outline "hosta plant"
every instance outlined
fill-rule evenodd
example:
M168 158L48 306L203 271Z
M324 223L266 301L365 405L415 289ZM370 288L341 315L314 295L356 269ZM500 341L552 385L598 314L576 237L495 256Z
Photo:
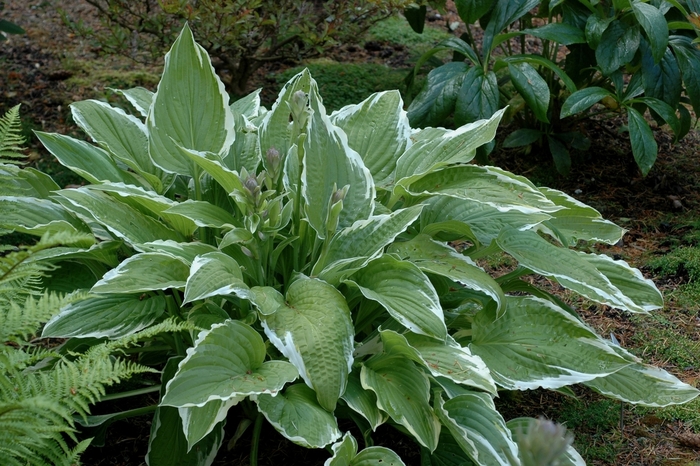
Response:
M386 422L416 441L431 464L526 465L545 457L563 464L583 464L560 429L550 444L560 452L542 451L542 427L532 419L504 419L493 404L499 390L562 389L580 383L607 396L652 407L686 402L698 395L697 390L597 335L570 306L526 278L537 274L593 301L631 312L645 313L663 306L654 284L624 262L570 248L580 241L616 243L625 231L600 217L597 211L556 190L537 187L524 178L494 167L470 165L478 147L492 140L502 113L455 129L411 129L398 92L382 92L327 116L314 79L305 70L287 82L269 112L260 106L257 92L231 104L206 54L186 27L166 57L163 76L155 94L137 88L121 92L137 110L136 117L100 101L73 103L73 117L95 144L56 134L37 133L42 143L65 165L85 177L86 186L51 191L45 196L17 196L0 198L1 226L29 233L66 229L93 234L99 243L54 259L67 274L75 274L74 285L90 291L89 297L68 306L45 326L43 337L119 339L169 318L197 326L200 330L144 345L138 361L163 367L160 403L152 423L147 464L211 464L226 430L235 431L253 424L251 462L257 461L257 436L265 419L285 438L309 448L330 448L329 464L403 464L393 450L373 446L373 431ZM496 278L478 263L503 252L515 258L519 267ZM107 271L95 264L108 251L117 250L122 262ZM354 420L362 439L343 431L338 418ZM237 419L228 411L240 403L247 418Z
M467 32L460 37L446 40L419 60L417 70L435 53L445 49L455 51L454 60L430 71L424 88L411 103L408 112L411 123L418 126L441 124L451 114L458 125L489 117L508 104L508 119L512 118L519 128L504 141L504 147L528 147L536 143L548 147L559 172L567 174L571 165L570 149L586 149L590 142L575 129L578 121L590 115L586 111L600 101L603 105L595 112L613 116L626 113L632 154L643 175L647 174L656 161L657 145L644 114L647 110L661 124L668 124L678 140L689 131L691 117L685 105L690 104L696 112L700 111L700 52L692 41L697 42L699 3L693 2L625 0L608 2L581 0L544 1L536 0L502 0L495 2L476 0L455 1L461 19L468 25ZM482 33L473 37L472 29Z

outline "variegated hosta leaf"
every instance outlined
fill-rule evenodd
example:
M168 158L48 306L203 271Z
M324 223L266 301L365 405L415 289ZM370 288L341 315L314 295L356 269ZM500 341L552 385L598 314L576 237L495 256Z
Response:
M448 429L461 448L476 464L486 466L518 466L512 464L509 458L518 458L518 448L513 440L504 420L496 408L490 395L483 393L473 393L461 395L444 402L440 396L435 396L435 411L441 421Z
M520 232L513 229L504 229L498 237L498 245L506 252L515 258L522 266L553 280L566 287L594 301L625 310L636 312L645 312L663 307L663 298L651 280L645 279L639 270L632 268L623 261L616 261L604 255L589 254L555 246L534 232L530 231Z
M163 406L160 408L176 409L179 414L182 426L182 430L187 440L188 452L201 440L216 428L218 424L225 420L228 413L229 409L237 404L246 397L242 395L233 397L225 401L216 399L208 402L202 407L195 406L175 408Z
M619 355L598 335L572 315L548 301L533 297L508 297L506 313L498 319L492 310L484 309L475 315L472 327L473 334L470 349L484 360L497 384L505 388L515 390L534 389L540 387L553 389L590 380L611 374L629 365L629 361Z
M516 442L519 435L527 435L530 429L537 420L533 418L522 417L509 420L506 424ZM586 466L585 460L581 456L574 448L573 446L569 445L563 456L558 459L557 466Z
M361 269L356 272L345 282L358 288L366 298L379 302L389 313L394 319L413 332L444 340L447 334L444 318L438 295L427 276L411 262L398 260L389 255L384 255L371 261Z
M260 88L237 100L230 104L230 108L233 114L241 115L250 118L257 117L261 111L261 103L260 94L263 88Z
M314 391L303 384L295 384L288 387L282 392L276 396L260 395L256 397L258 408L269 422L285 437L296 444L309 448L322 448L334 442L341 437L335 417L318 404Z
M143 117L147 117L149 109L153 101L154 93L151 91L142 87L136 87L125 90L116 90L116 92L124 96L127 100L139 113Z
M68 136L52 133L35 132L37 136L42 143L60 163L91 183L98 184L102 182L121 182L132 185L141 186L142 184L130 173L118 167L115 162L106 151L83 141L72 138Z
M141 252L155 252L169 255L180 260L189 266L194 261L197 256L218 251L215 247L205 243L197 242L180 243L170 240L158 240L154 241L135 245L135 249Z
M193 221L197 226L202 227L223 228L225 227L232 228L240 225L239 221L230 213L224 209L208 202L204 201L187 200L183 202L177 203L164 212L167 214L179 215Z
M89 227L82 221L62 206L47 199L42 199L31 197L0 196L0 227L20 232L40 236L48 232L59 232L63 231L76 232L90 232Z
M71 112L76 123L97 143L145 179L156 192L163 193L173 179L154 166L148 154L148 138L145 125L137 118L127 114L122 110L96 100L87 100L71 104Z
M591 207L584 204L570 196L560 191L544 187L539 187L541 192L556 204L567 208L551 213L552 218L542 223L540 229L559 239L564 245L573 246L580 240L602 242L609 244L614 244L620 241L626 230L603 218L599 212Z
M346 133L349 146L360 154L365 164L370 171L377 187L389 187L393 182L397 159L411 146L411 130L399 91L386 91L373 94L359 104L346 106L330 115L330 119L332 123L338 126Z
M189 266L179 259L166 254L156 253L139 253L125 260L116 268L109 271L92 287L91 292L96 293L136 293L173 288L183 289L189 274Z
M229 98L222 83L211 64L210 59L204 48L196 44L189 28L186 24L181 33L166 56L164 71L151 105L146 122L149 135L149 155L156 165L169 172L193 176L196 172L194 164L180 153L178 146L197 151L208 151L224 156L233 142L234 136L234 128L233 116L228 105Z
M97 261L112 267L116 267L120 261L117 253L123 244L121 241L103 241L89 247L89 249L80 247L55 247L39 251L32 254L27 260L28 262L49 261L62 261L74 259L92 260Z
M351 409L359 414L367 420L373 431L387 420L388 416L377 407L377 398L373 391L364 389L361 384L359 371L355 370L349 376L345 392L341 397Z
M391 330L382 330L380 333L385 353L400 355L421 364L435 377L445 377L459 384L471 386L491 393L496 395L496 387L488 368L480 357L472 354L467 347L463 348L448 335L445 342L440 342L433 339L411 333L399 334Z
M222 158L218 155L214 153L203 151L196 151L178 146L178 150L183 157L187 158L217 181L228 194L236 190L242 190L244 189L237 172L224 166Z
M28 197L45 199L49 198L51 193L60 189L50 176L44 173L30 167L22 167L6 164L0 164L0 191L4 196L11 197Z
M356 221L365 219L372 215L375 195L375 186L370 172L365 166L360 155L348 145L347 137L343 131L331 123L327 115L315 81L312 78L308 96L311 113L307 126L307 133L303 143L304 156L302 161L301 184L301 193L306 204L306 217L320 238L325 238L327 231L326 225L330 207L330 200L335 190L349 185L349 189L343 200L343 206L339 216L338 228L350 227Z
M354 330L348 306L344 296L334 287L320 280L302 276L289 286L285 298L286 302L270 314L261 313L262 324L266 334L275 347L295 365L307 385L315 390L320 405L329 411L334 411L338 398L344 393L353 360L354 338Z
M473 159L477 148L493 139L504 110L498 110L489 120L481 120L464 125L454 130L447 130L443 128L425 128L412 135L413 143L398 159L395 176L396 183L406 187L422 176L445 166L456 163L466 163Z
M504 211L514 210L529 214L533 214L555 212L564 208L556 205L543 194L525 178L511 174L498 168L473 165L447 167L427 174L406 187L406 192L414 196L429 195L441 195L483 203Z
M168 240L181 241L185 239L181 234L167 227L164 223L144 214L133 208L103 193L87 188L77 188L58 191L56 200L67 209L72 211L79 215L84 215L98 223L105 226L110 233L132 245L142 243L159 240Z
M336 283L343 275L347 275L364 266L369 260L379 253L410 225L417 219L423 207L419 205L394 211L390 214L373 216L365 220L359 220L352 225L338 232L330 241L327 251L322 255L314 266L312 274L332 283Z
M286 156L290 150L297 142L297 140L292 140L292 124L290 119L291 113L289 105L293 96L298 90L308 94L311 88L312 77L307 69L293 77L284 85L271 109L265 116L259 128L260 149L262 154L266 154L268 150L273 148L279 152L281 156ZM293 178L296 183L298 178Z
M517 205L507 206L502 205L497 207L489 203L488 199L462 199L439 195L423 201L425 205L420 218L420 226L421 232L432 236L440 232L457 233L463 236L472 237L482 244L489 244L496 239L503 228L510 227L520 230L528 230L551 218L551 215L543 212L522 212ZM469 231L462 231L465 225Z
M255 173L258 166L262 158L259 142L258 133L258 129L247 117L237 113L234 113L235 130L236 134L234 141L230 148L228 153L223 159L223 164L235 170L240 170L244 168L251 173Z
M189 424L183 424L178 408L167 406L158 406L152 421L148 452L145 458L146 464L150 466L169 466L174 464L186 466L208 466L212 464L223 441L225 420L221 419L210 429L208 434L195 444L189 443L186 434ZM182 357L175 357L169 359L163 371L161 391L161 397L163 396L167 382L171 380Z
M119 196L125 203L137 208L144 208L161 218L174 229L183 235L187 237L191 236L197 227L194 221L183 216L166 212L166 210L178 204L177 202L140 187L128 185L121 183L102 183L104 184L90 186L89 189L111 193L113 195Z
M638 359L619 346L612 345L613 349L621 356L635 362L610 375L593 379L583 384L606 396L633 404L651 407L661 407L689 402L699 395L700 391L692 386L681 381L671 374L659 368L641 363Z
M187 350L187 355L181 363L175 376L168 383L166 392L161 401L161 405L177 407L203 406L213 400L227 401L233 398L264 393L277 394L285 384L294 380L299 376L294 366L284 361L264 361L266 355L265 344L261 336L251 327L239 321L229 320L221 324L215 324L211 328L200 333L193 347Z
M183 304L213 296L230 295L236 295L244 299L250 296L249 287L243 282L243 276L238 263L228 255L221 252L212 252L196 257L191 266L185 289Z
M404 466L403 462L397 454L388 448L375 446L368 447L357 454L358 443L348 431L343 437L341 441L331 446L334 456L324 462L324 466L375 466L378 464L389 466Z
M398 254L402 258L413 263L425 272L443 276L463 285L467 288L482 292L492 298L497 303L499 315L503 310L505 305L505 296L498 283L466 256L459 253L449 245L431 239L428 235L420 234L406 242L398 242L391 245L387 252Z
M374 391L378 399L377 404L379 408L388 413L395 422L405 427L421 445L433 452L437 446L440 429L440 423L429 403L429 392L430 386L428 378L413 362L399 355L380 355L372 358L363 364L361 371L361 380L363 388Z
M83 338L107 338L114 339L133 334L153 324L164 313L166 305L163 297L159 296L118 294L93 297L70 304L62 309L59 314L52 318L45 326L41 337L62 338L78 337Z

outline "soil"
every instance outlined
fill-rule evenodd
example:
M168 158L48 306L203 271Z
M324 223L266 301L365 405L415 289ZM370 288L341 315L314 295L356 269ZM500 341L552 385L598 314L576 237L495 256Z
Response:
M606 217L630 230L619 245L599 249L640 267L648 259L683 244L683 236L690 228L688 221L700 209L700 136L694 130L678 145L664 128L653 127L659 150L657 162L647 177L642 177L633 160L628 138L617 130L623 122L612 120L590 120L580 127L593 142L589 151L575 154L571 173L566 177L553 175L550 155L501 150L492 155L491 163L568 193L596 208ZM92 7L78 0L21 0L7 3L1 17L23 26L28 33L0 44L0 114L19 102L26 128L81 136L71 120L68 104L88 98L113 99L112 95L104 90L105 85L117 85L112 78L85 84L84 77L86 64L99 62L101 68L130 74L130 84L153 88L159 71L157 66L143 66L115 57L100 56L94 45L76 36L64 25L59 14L61 10L93 27L99 27ZM653 415L637 416L629 410L623 426L604 434L604 440L619 446L615 461L589 464L640 465L695 464L700 460L699 437L680 421L664 421ZM147 449L150 421L147 416L115 423L110 429L105 448L90 447L83 457L85 465L141 465ZM304 449L286 441L266 423L261 436L260 465L321 464L328 456L327 452ZM399 68L410 68L409 51L391 44L368 43L363 46L345 45L332 51L329 56L341 62L376 62ZM505 417L555 415L566 398L554 393L539 390L502 397L497 401ZM603 306L587 306L579 309L586 321L603 335L613 333L624 346L635 339L639 326L627 315ZM221 453L214 464L248 465L250 435L244 435L234 450L225 448L236 428L233 412ZM408 439L392 430L381 428L374 437L391 445L408 465L420 465L420 452ZM48 172L63 186L72 180L34 138L28 142L31 163ZM698 379L700 367L677 367L653 355L644 360L663 367L690 384ZM270 76L291 64L269 64L254 77L251 87L270 87ZM429 13L429 26L444 27L457 19L453 3L448 1L448 12L440 17ZM695 340L699 339L697 319L678 309L674 314L680 323L693 327L688 336ZM683 282L683 278L661 280L643 269L665 293ZM596 394L576 388L583 400L596 401ZM110 406L97 405L93 413L109 412ZM271 88L266 100L272 100L278 89ZM502 128L499 138L505 137L510 129Z

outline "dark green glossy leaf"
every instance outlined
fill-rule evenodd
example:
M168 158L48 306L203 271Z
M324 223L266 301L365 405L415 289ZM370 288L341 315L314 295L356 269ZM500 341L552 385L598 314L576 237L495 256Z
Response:
M412 127L437 126L448 116L453 112L461 86L469 69L466 63L460 62L450 62L433 70L429 73L425 87L411 103L408 109L408 117Z
M528 128L521 128L508 135L501 146L508 148L512 148L526 146L535 142L541 138L543 134L541 131Z
M455 117L455 124L461 125L478 120L490 118L499 108L499 89L495 73L491 71L484 73L483 69L479 67L471 67L465 75L460 88L456 100Z
M495 36L501 32L507 26L527 13L539 4L540 0L498 0L491 12L488 24L484 32L483 41L483 51L484 57L490 55L492 49Z
M557 170L560 174L565 175L569 173L571 166L571 160L569 152L565 144L556 138L548 135L547 137L549 148L551 153Z
M415 32L421 34L423 31L425 25L425 21L427 10L427 5L413 5L404 9L404 16L411 27Z
M681 123L676 114L675 109L665 102L656 98L648 97L642 97L634 100L635 102L639 101L645 104L663 119L671 128L676 136L677 138L681 131Z
M607 96L615 97L611 92L599 87L588 87L578 91L569 96L562 106L560 117L564 118L584 111Z
M474 23L491 9L493 2L492 0L456 0L454 2L460 17L467 25Z
M685 90L690 100L692 106L696 114L700 114L700 51L694 45L689 38L678 36L672 36L670 42L673 49L680 68L685 86Z
M584 33L581 29L571 25L563 23L555 23L553 22L537 28L531 29L524 29L522 32L539 38L559 43L563 45L569 45L579 43L585 43L586 41Z
M632 1L631 5L634 15L644 31L651 47L651 51L655 63L658 63L662 58L667 48L669 31L666 20L660 10L651 4L638 1Z
M675 109L680 101L682 86L681 72L677 60L670 49L666 49L662 58L657 64L651 54L651 50L646 40L641 40L640 47L642 62L641 72L645 94L648 97L658 98L671 106Z
M631 27L617 20L611 23L601 36L600 42L596 50L596 59L604 75L609 75L631 61L638 48L640 43L641 36L638 26Z
M643 175L646 176L654 164L657 156L658 147L651 129L641 113L629 106L627 109L630 140L634 157Z
M550 97L550 93L548 84L539 74L536 69L527 63L520 63L518 64L509 64L508 68L511 78L513 84L535 115L537 119L548 124L547 112L549 105Z

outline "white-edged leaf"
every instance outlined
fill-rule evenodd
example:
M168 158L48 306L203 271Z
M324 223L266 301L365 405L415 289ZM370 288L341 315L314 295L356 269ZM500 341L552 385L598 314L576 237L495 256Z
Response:
M234 115L238 114L249 118L253 118L259 115L261 108L260 94L263 88L260 88L237 100L230 104L230 109Z
M406 186L406 191L410 194L416 196L438 194L483 203L504 211L515 210L525 213L542 213L555 212L562 209L551 201L524 177L512 174L495 167L469 165L448 167L428 174Z
M550 243L533 231L520 232L513 229L504 229L497 239L499 247L519 261L520 265L557 282L563 286L597 302L630 311L643 313L663 306L662 296L651 280L645 279L639 270L632 268L623 261L616 261L604 255L589 254L556 246Z
M201 407L196 406L175 408L163 406L160 408L176 409L180 417L182 426L182 430L187 440L188 451L191 451L194 446L216 428L220 423L226 419L229 409L237 404L245 398L245 396L233 397L225 401L219 400L212 400Z
M442 231L452 232L456 229L453 222L458 222L458 226L463 225L468 227L468 233L482 244L490 244L492 240L496 239L503 228L510 227L520 230L528 230L551 218L550 214L542 212L522 212L518 205L508 206L500 205L495 207L488 198L480 199L462 199L439 195L423 201L425 207L420 217L421 232L432 235Z
M232 214L220 207L205 201L187 200L176 204L164 211L167 214L178 215L191 220L199 227L208 227L219 228L228 227L232 228L239 225L238 221Z
M180 243L170 240L158 240L150 242L135 245L135 249L141 252L154 252L171 255L172 257L177 258L189 266L194 261L197 256L217 251L217 248L208 244L199 242L192 242Z
M196 171L192 162L180 153L178 146L197 151L206 151L216 153L222 156L226 154L234 138L234 128L233 116L228 104L229 98L221 81L215 71L206 50L195 42L190 27L186 25L166 56L163 74L149 110L146 122L149 135L149 154L154 163L165 171L192 176Z
M323 281L301 276L289 286L285 298L285 303L270 314L261 313L262 324L266 334L275 347L295 365L307 385L315 390L320 405L329 411L333 411L339 397L343 394L352 365L354 344L354 330L348 305L343 295L334 287Z
M396 183L406 187L423 175L434 171L449 164L460 163L464 164L472 160L477 148L493 139L504 110L500 110L487 120L481 120L466 124L454 130L447 130L443 128L426 128L417 132L412 135L413 143L398 159L395 176Z
M423 207L419 205L397 210L389 214L376 215L365 220L361 220L337 233L330 241L329 247L314 266L312 273L332 283L338 280L343 275L349 274L363 266L372 258L379 253L410 225L417 219Z
M151 325L164 313L166 305L163 297L159 296L145 295L114 294L92 297L70 304L61 309L60 313L51 319L45 326L42 332L42 337L61 338L79 337L84 338L107 338L114 339L133 334Z
M483 359L497 384L511 390L535 389L540 387L552 389L583 382L611 374L629 365L629 361L619 355L600 337L592 330L573 316L549 301L533 297L516 297L510 296L505 314L497 319L494 310L485 308L475 315L472 327L471 351Z
M468 257L461 254L447 244L436 241L424 234L420 234L406 242L397 242L391 245L388 251L397 255L403 259L412 263L425 272L446 277L468 288L485 293L497 303L499 315L503 310L505 306L505 295L496 281Z
M174 229L185 236L191 236L198 226L191 220L180 215L170 214L164 211L178 204L171 200L152 191L143 188L122 183L104 183L102 184L89 186L89 189L106 192L116 195L123 199L125 203L137 208L141 207L146 209L167 222Z
M239 264L230 256L221 252L211 252L195 258L191 266L184 293L183 304L214 296L229 295L233 294L246 299L250 294L248 286L244 283Z
M404 463L396 453L388 448L375 446L368 447L357 454L358 444L350 432L346 432L341 441L331 446L333 454L333 456L324 462L324 466L375 466L378 464L389 466L404 466Z
M240 190L244 189L237 172L224 166L222 158L216 154L204 151L196 151L178 146L177 149L184 157L188 158L218 182L228 194L237 189Z
M276 396L264 395L255 396L259 409L270 423L285 437L296 444L309 448L322 448L338 440L341 436L335 417L318 404L314 391L303 384L295 384L288 387L281 393Z
M189 275L189 267L181 260L170 255L155 253L142 253L134 255L120 263L118 267L107 272L92 288L90 292L103 294L112 293L136 293L173 288L181 289L185 287L186 281Z
M330 119L332 123L338 126L346 133L349 146L359 153L378 187L386 187L393 181L397 158L411 146L411 130L399 91L386 91L373 94L359 104L347 106L331 114Z
M35 252L27 259L27 262L50 261L55 262L76 259L94 260L115 268L119 263L119 259L117 253L123 243L120 241L103 241L92 245L88 248L78 247L55 247Z
M377 404L379 408L388 413L393 420L407 429L421 445L433 452L437 446L440 429L440 423L429 403L429 394L430 384L427 375L422 371L411 361L399 355L378 355L365 362L362 366L360 378L363 388L374 391L377 397Z
M518 458L518 448L513 440L504 420L496 408L490 395L483 393L472 392L472 393L460 395L444 402L440 396L435 397L435 411L443 424L450 432L462 449L476 464L486 466L514 466L508 458Z
M121 109L113 107L106 103L95 100L87 100L74 103L70 106L73 118L78 125L98 144L145 179L156 192L161 193L168 188L168 184L172 181L170 177L154 166L148 154L148 138L145 125L137 118L128 114Z
M46 199L30 197L0 196L0 227L7 229L39 236L49 232L58 232L62 231L87 233L91 230L83 221L75 216L61 205Z
M77 214L88 216L92 220L105 226L110 233L132 245L142 243L159 240L169 240L180 241L185 240L183 236L152 217L143 214L136 209L111 197L107 194L90 189L86 187L71 189L65 189L57 192L57 200L67 209L73 211Z
M106 151L83 141L59 134L36 131L36 135L41 142L60 163L91 183L96 184L107 181L124 183L139 186L143 185L132 174L118 167L116 163Z
M447 333L444 318L438 295L427 276L415 265L410 262L399 260L389 255L385 255L373 260L352 275L344 282L358 288L366 298L380 303L394 319L413 332L442 340L446 339Z
M343 208L339 215L338 228L350 227L355 221L367 219L373 212L375 193L375 188L371 173L364 164L360 155L348 145L347 137L341 129L332 124L326 113L315 81L311 79L310 88L308 96L311 113L307 125L307 132L303 142L303 153L301 180L301 193L306 204L305 214L310 224L321 238L325 238L327 232L326 223L329 214L331 197L336 189L349 185L349 189L343 200Z
M388 419L388 415L380 410L377 406L377 398L373 391L364 389L360 380L360 375L358 371L353 371L348 378L348 383L345 391L341 397L351 409L359 414L366 419L373 431Z
M213 400L227 401L235 397L266 393L276 395L286 383L293 381L298 377L297 370L290 364L284 361L265 361L265 344L260 334L247 324L234 320L229 320L220 324L214 324L210 329L200 332L193 347L187 350L187 356L180 363L177 373L168 383L161 405L180 407L203 406Z
M178 409L167 406L158 406L152 420L148 451L145 458L146 464L150 466L170 466L174 464L185 466L208 466L212 464L223 441L225 420L218 422L202 440L193 445L189 444L186 435L189 425L183 423ZM168 360L162 375L161 397L163 396L167 382L172 378L182 357L173 357Z
M149 109L153 101L154 93L151 91L142 87L137 87L125 90L116 90L116 92L124 96L127 100L143 117L147 117Z
M671 374L662 369L639 362L635 362L610 375L593 379L584 383L588 387L608 397L633 404L650 407L662 407L689 402L699 395L700 391L692 386L683 382ZM613 347L619 353L632 356L621 348Z
M459 384L471 386L491 393L496 395L496 386L490 375L488 368L480 357L473 355L469 349L461 347L451 336L447 336L446 341L442 342L412 333L400 334L391 330L381 330L380 334L383 345L384 353L391 355L398 355L409 359L423 366L435 377L445 377Z

